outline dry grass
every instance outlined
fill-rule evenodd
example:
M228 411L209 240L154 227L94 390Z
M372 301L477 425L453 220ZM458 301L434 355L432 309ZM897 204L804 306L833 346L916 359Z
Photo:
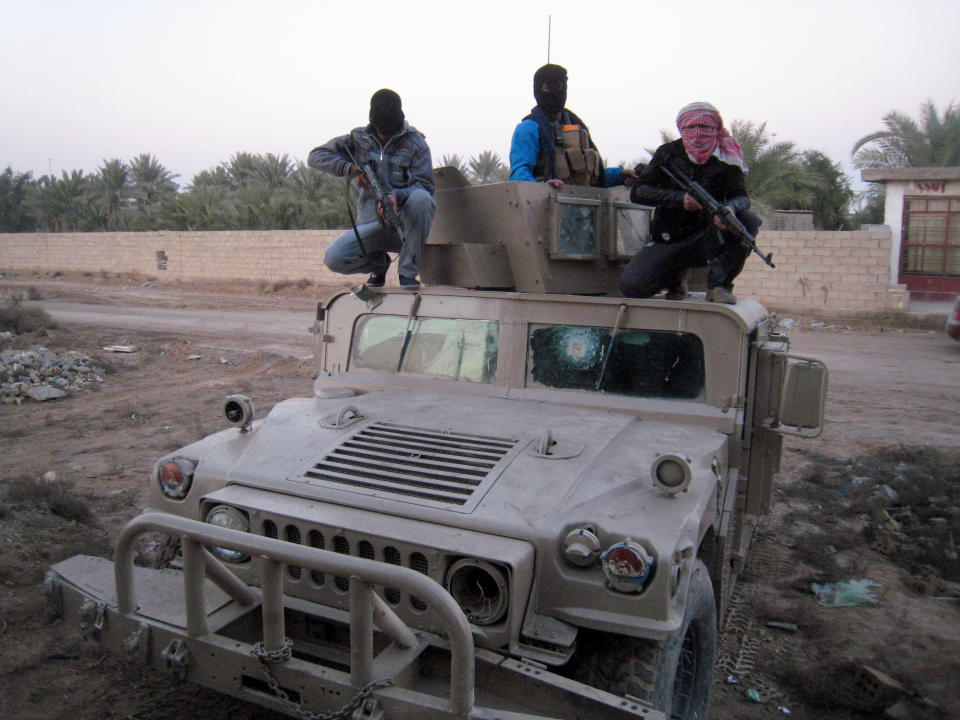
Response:
M7 486L3 504L5 512L10 506L23 505L34 505L48 510L59 517L86 525L95 525L94 515L84 500L77 495L69 483L57 480L51 482L44 480L24 477L13 480Z
M56 328L56 324L47 312L39 308L23 308L23 296L16 296L8 299L5 305L0 308L0 331L11 331L17 334L31 333L39 330Z

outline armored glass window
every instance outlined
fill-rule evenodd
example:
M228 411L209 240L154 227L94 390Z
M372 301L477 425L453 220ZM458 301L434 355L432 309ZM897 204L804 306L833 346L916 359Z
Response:
M630 203L613 203L615 236L614 256L620 258L630 258L644 246L650 239L650 209Z
M599 224L601 205L600 200L558 197L555 205L554 228L550 252L551 257L563 259L592 259L598 255Z
M442 318L425 318L382 315L364 315L358 319L351 350L351 367L390 372L398 371L471 382L491 383L496 375L500 326L495 321Z
M690 333L626 329L617 333L611 342L611 328L558 325L531 325L528 344L527 383L544 387L608 392L620 395L674 399L698 399L704 391L705 371L703 346L699 337Z

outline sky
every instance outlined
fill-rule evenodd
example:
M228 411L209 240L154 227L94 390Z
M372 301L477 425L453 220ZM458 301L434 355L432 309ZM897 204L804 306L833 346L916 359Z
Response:
M533 105L532 74L548 59L569 69L568 107L583 118L603 156L612 164L643 162L666 130L675 133L676 110L694 100L716 104L728 125L736 118L764 124L777 141L792 141L799 150L822 150L856 179L849 153L857 139L882 128L882 116L894 109L918 118L921 104L930 98L941 111L960 98L960 0L778 0L582 2L526 0L479 2L247 0L0 0L0 167L41 175L79 169L91 174L108 159L151 153L186 186L199 170L210 169L239 152L286 154L304 161L310 149L367 122L370 94L385 86L399 92L408 121L426 135L436 165L445 154L467 158L490 149L507 161L512 130Z

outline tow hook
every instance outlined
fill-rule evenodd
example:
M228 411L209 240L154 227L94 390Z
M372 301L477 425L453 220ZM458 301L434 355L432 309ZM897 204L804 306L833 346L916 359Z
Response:
M192 657L189 649L183 641L179 639L175 639L168 644L161 653L161 657L164 661L166 669L181 679L185 679L187 670L192 661Z
M385 717L383 708L377 699L372 698L368 698L352 713L351 720L384 720Z
M51 618L63 618L63 601L61 585L57 582L55 573L49 570L45 577L43 586L48 608Z
M79 626L82 635L85 639L98 638L106 622L106 603L102 602L95 603L92 599L87 599L82 604L78 611L79 621Z
M128 661L138 660L145 665L149 665L149 645L150 629L148 625L144 623L140 623L137 629L133 632L123 641L123 645L125 656Z

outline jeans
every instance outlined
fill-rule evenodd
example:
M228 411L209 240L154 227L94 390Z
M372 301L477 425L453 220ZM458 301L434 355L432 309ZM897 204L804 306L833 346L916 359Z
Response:
M437 204L429 192L418 187L411 192L399 210L406 233L406 243L402 244L398 236L377 219L357 225L363 249L352 229L337 238L328 248L325 254L324 263L331 271L343 274L383 272L387 268L383 263L383 252L399 252L398 271L401 276L416 277L419 273L424 243L430 229Z

